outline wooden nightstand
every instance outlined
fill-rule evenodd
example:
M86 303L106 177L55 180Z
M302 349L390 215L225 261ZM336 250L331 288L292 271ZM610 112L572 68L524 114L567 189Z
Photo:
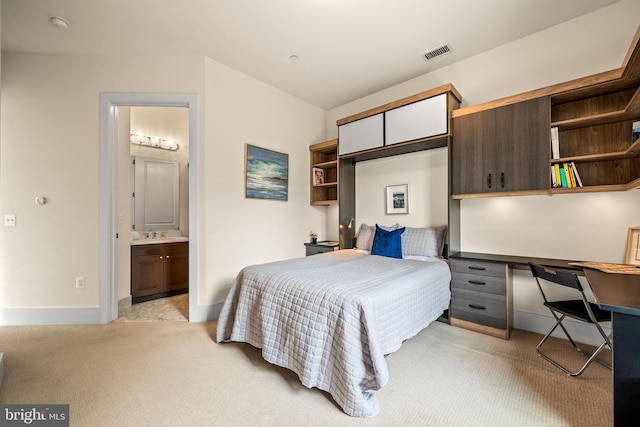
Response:
M335 251L335 250L339 250L339 242L333 241L322 241L315 243L304 243L306 250L306 256L314 255L316 254Z

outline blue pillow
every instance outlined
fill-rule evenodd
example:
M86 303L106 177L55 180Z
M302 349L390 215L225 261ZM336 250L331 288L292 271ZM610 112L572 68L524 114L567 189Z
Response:
M389 231L383 229L376 224L376 231L373 242L371 253L373 255L378 255L402 259L402 242L401 237L405 229L404 227Z

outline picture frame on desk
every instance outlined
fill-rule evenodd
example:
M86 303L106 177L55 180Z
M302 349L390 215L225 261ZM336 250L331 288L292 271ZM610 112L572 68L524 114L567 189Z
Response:
M627 243L627 247L625 260L625 264L640 265L640 227L633 227L629 229Z

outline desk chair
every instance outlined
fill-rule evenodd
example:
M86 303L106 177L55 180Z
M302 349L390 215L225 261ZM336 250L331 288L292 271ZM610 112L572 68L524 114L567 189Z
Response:
M537 345L536 350L539 355L570 376L579 376L594 360L602 365L611 369L610 365L597 358L598 354L606 347L612 348L610 337L606 335L598 322L611 321L611 313L600 309L597 305L588 301L576 273L559 271L529 263L530 269L536 280L544 301L544 305L549 308L556 322L552 328ZM588 359L581 369L573 373L552 359L541 351L541 347L558 326L562 329L570 342L576 350ZM566 316L580 321L594 324L604 341L593 354L588 354L578 347L562 323ZM541 280L577 290L582 299L552 301L548 300L541 284Z

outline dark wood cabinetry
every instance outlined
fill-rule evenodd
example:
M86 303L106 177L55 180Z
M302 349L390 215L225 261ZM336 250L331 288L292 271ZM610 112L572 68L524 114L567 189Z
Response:
M452 294L450 314L452 325L463 327L506 339L509 338L512 327L512 297L509 284L506 264L498 262L488 262L481 260L458 259L452 258L450 264L452 273L451 290Z
M331 251L339 250L339 246L338 242L318 242L316 243L305 243L305 248L306 256L309 256L327 252L333 252Z
M549 102L543 98L539 98L461 116L453 120L452 163L452 189L454 195L500 192L513 192L549 189L549 159L550 155L549 136Z
M188 242L135 245L131 247L131 284L132 302L136 303L166 296L187 292L189 283L188 274Z

